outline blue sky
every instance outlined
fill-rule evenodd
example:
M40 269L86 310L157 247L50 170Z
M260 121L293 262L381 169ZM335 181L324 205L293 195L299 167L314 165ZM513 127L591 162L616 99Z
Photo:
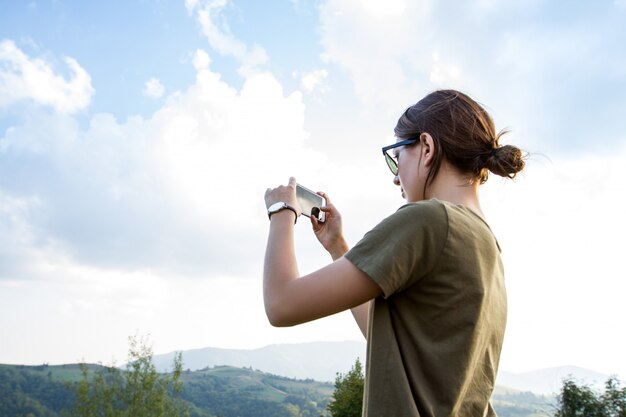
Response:
M506 140L532 153L525 174L512 183L493 177L482 190L482 207L503 248L511 308L501 369L520 372L549 366L576 365L625 376L622 295L625 289L620 238L626 231L620 208L626 201L621 175L626 158L623 116L626 112L626 3L622 0L591 2L508 1L484 0L478 2L303 0L263 2L229 0L143 1L104 3L69 1L4 2L0 7L0 336L0 363L103 361L124 358L127 336L137 331L152 334L157 352L208 346L247 348L286 342L361 338L348 313L291 329L271 329L262 310L260 280L267 225L262 196L265 189L295 176L306 186L327 191L344 214L346 234L351 243L403 203L380 154L380 147L393 141L393 125L404 109L435 88L456 88L467 92L490 109L498 129L510 128ZM300 270L307 272L329 261L304 224L297 227Z
M135 114L147 116L157 109L158 105L140 94L128 94L139 89L149 77L158 77L170 90L182 89L192 83L195 76L193 67L189 65L196 49L206 47L207 41L201 32L199 24L191 19L182 1L145 1L87 3L58 1L46 2L19 2L3 5L2 25L4 38L12 39L21 45L24 51L48 54L52 62L56 63L60 74L68 75L60 62L60 56L76 57L92 77L92 83L97 92L88 109L90 113L104 111L123 118ZM280 1L272 8L253 2L230 4L224 8L222 15L228 26L246 43L263 45L273 60L266 66L282 80L291 81L292 62L311 65L319 62L320 46L314 30L309 30L316 25L317 15L313 2L295 6L289 1ZM231 85L240 86L243 80L236 73L237 63L233 58L225 57L214 62L214 67ZM281 42L286 32L290 43Z

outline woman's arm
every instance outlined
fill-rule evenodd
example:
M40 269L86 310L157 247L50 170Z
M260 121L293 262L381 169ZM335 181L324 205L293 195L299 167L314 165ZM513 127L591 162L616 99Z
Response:
M381 294L381 290L374 281L345 258L341 257L330 265L303 277L299 277L293 241L294 219L293 211L284 210L272 215L264 268L264 298L266 313L271 324L275 326L289 326L310 321L361 305ZM295 191L295 178L290 178L289 184L266 192L265 200L268 207L275 202L282 201L296 206Z
M365 339L367 339L368 332L369 316L369 311L372 301L371 300L351 309L351 312Z
M336 261L348 252L349 248L343 236L342 227L342 218L340 213L332 203L326 193L319 192L326 200L326 206L320 209L326 213L326 221L320 224L315 217L311 217L311 221L314 232L319 241L329 253L334 261ZM351 312L364 337L367 339L367 335L369 316L369 310L371 301L368 301L358 306L351 308Z

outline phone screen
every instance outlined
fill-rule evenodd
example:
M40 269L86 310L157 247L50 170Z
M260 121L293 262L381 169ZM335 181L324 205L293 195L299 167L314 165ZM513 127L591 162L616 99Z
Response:
M297 183L296 190L296 196L303 215L310 217L312 216L316 217L318 221L323 222L325 221L325 213L319 208L326 205L325 198Z

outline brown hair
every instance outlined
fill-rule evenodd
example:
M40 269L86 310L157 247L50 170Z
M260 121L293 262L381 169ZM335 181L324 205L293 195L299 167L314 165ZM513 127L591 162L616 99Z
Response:
M489 171L503 177L513 178L525 167L525 156L519 148L511 145L499 146L499 138L508 132L502 130L496 135L493 120L484 108L468 96L455 90L441 90L431 93L414 105L408 108L400 118L394 130L398 139L417 137L422 133L429 133L433 138L435 149L433 165L424 184L429 185L434 179L444 158L463 173L469 174L472 182L478 180L481 184L487 181Z

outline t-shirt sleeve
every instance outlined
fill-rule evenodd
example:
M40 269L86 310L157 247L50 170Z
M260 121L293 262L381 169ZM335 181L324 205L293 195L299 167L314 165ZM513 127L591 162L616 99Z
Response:
M348 260L374 280L380 287L386 298L413 285L430 272L435 266L447 239L448 227L447 215L445 206L440 202L431 200L422 202L408 204L402 207L395 213L385 219L365 235L361 241L345 255Z

